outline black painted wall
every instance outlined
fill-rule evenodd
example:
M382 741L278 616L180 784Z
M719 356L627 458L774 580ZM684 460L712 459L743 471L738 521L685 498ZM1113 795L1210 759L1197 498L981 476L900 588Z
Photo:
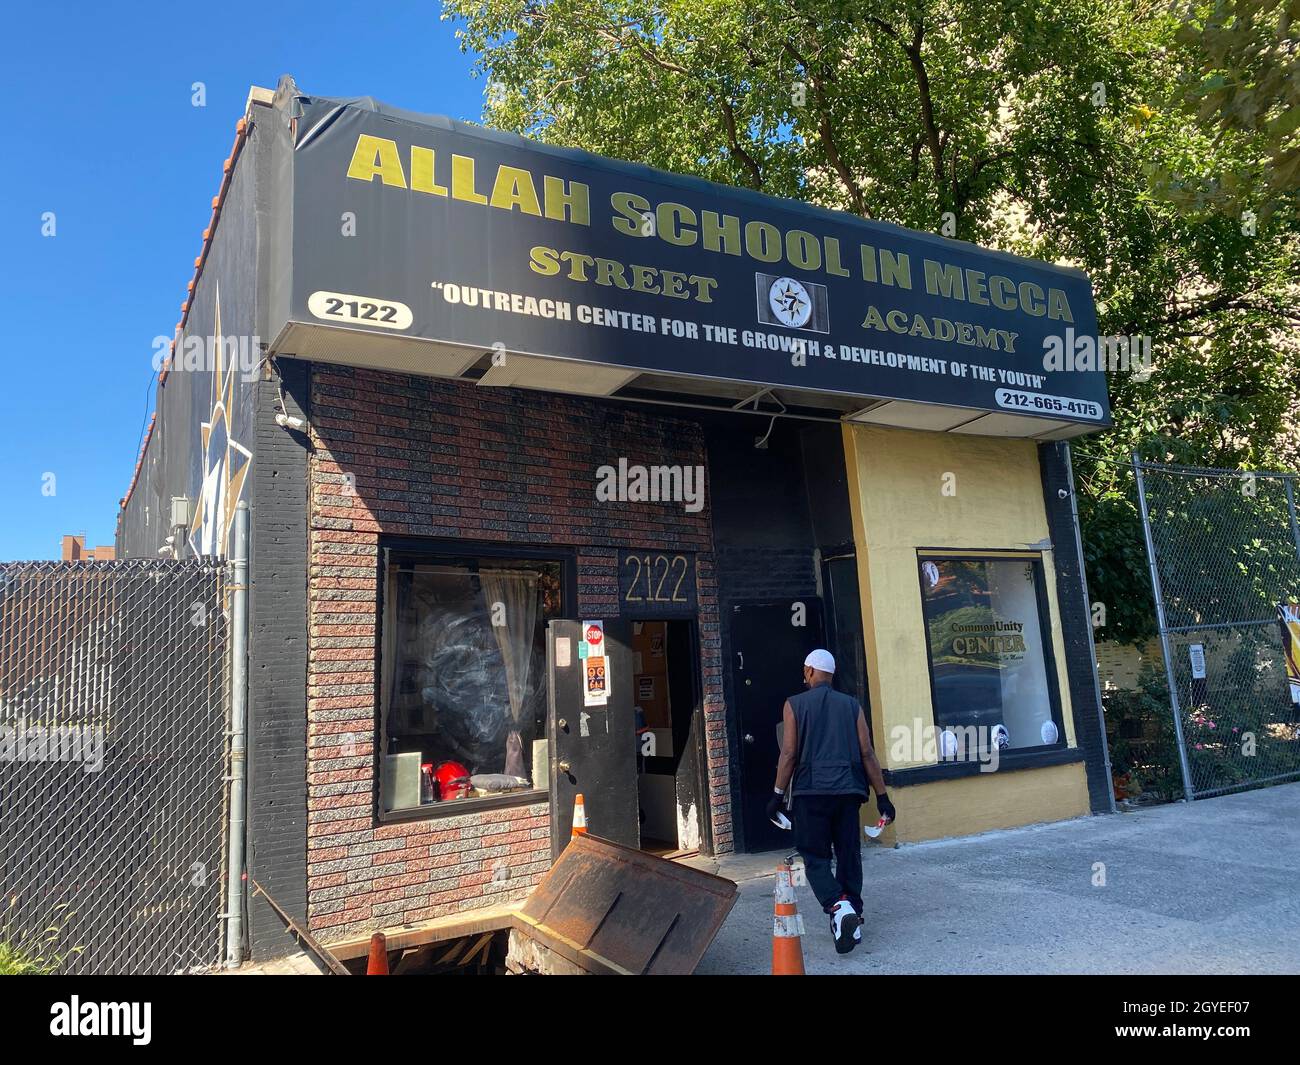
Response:
M818 534L839 537L847 527L852 541L840 427L778 418L764 449L754 448L755 440L767 432L769 421L752 415L706 416L701 418L705 425L709 467L708 479L718 584L724 694L728 707L728 738L735 850L746 851L743 821L739 813L742 756L732 673L733 656L729 620L735 603L818 597L821 593L818 550L843 544L818 544ZM809 470L816 470L817 507L811 506ZM798 663L791 664L791 695L797 691ZM860 632L841 636L862 641Z
M1094 813L1114 813L1107 748L1097 690L1095 650L1092 639L1090 606L1086 593L1086 583L1081 571L1080 545L1073 503L1074 486L1070 470L1067 443L1040 444L1038 449L1046 510L1055 563L1057 590L1068 675L1068 684L1077 740L1084 754L1091 808Z
M276 425L280 392L274 379L259 383L257 398L257 443L253 490L250 577L248 871L291 916L306 921L307 687L307 607L308 541L307 537L308 443L303 435ZM260 896L250 903L249 933L253 959L260 960L292 953L300 949L278 916ZM306 418L310 364L286 359L279 362L285 414Z

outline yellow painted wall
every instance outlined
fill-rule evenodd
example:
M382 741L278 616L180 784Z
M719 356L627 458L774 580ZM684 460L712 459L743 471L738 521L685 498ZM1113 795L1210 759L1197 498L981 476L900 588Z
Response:
M965 835L1035 823L1063 820L1088 814L1090 809L1084 763L1071 764L995 774L982 774L899 789L895 797L900 819L882 835L882 843L911 842ZM878 815L873 803L863 808L873 822Z
M936 758L895 751L891 736L898 725L913 730L933 723L925 633L916 549L1041 550L1066 743L1077 746L1069 694L1052 551L1044 547L1049 538L1036 445L1032 441L912 431L844 423L844 443L855 538L874 737L881 763L892 770L936 763ZM898 839L921 839L968 833L1084 814L1090 810L1082 764L988 774L900 789ZM864 817L875 817L874 803L864 808ZM944 494L945 482L954 486L954 494Z

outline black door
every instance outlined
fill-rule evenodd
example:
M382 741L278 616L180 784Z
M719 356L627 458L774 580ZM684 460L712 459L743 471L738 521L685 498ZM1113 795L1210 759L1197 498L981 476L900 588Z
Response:
M772 791L779 752L778 736L785 699L802 690L802 663L810 650L824 645L823 611L820 599L810 597L785 602L736 605L731 620L732 672L741 736L741 799L745 849L750 852L793 847L792 834L774 826L763 813ZM803 604L802 626L792 623L800 618L796 605Z
M604 705L586 705L588 660L579 653L584 641L584 622L559 619L547 623L548 709L552 854L557 857L570 840L575 795L583 794L589 833L633 848L640 847L639 830L635 727L632 695L633 673L628 624L616 621L605 621L601 644L605 652L608 695Z

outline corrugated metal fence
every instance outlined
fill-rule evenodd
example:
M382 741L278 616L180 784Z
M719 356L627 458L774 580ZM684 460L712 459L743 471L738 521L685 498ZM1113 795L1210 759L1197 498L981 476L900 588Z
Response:
M222 567L202 561L0 563L0 905L0 951L18 949L22 956L65 972L141 973L177 972L216 965L222 959L228 700L227 620L223 613Z

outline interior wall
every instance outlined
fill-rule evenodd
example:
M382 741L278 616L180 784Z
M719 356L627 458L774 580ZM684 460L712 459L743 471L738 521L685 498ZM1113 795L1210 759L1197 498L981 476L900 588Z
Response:
M639 719L654 737L654 756L639 758L638 789L641 809L645 816L641 829L643 841L648 838L672 844L677 843L677 775L657 759L673 759L675 754L672 731L673 717L668 681L667 622L660 620L633 623L632 649L634 661L633 690L634 705L642 712ZM644 735L638 742L643 745Z

